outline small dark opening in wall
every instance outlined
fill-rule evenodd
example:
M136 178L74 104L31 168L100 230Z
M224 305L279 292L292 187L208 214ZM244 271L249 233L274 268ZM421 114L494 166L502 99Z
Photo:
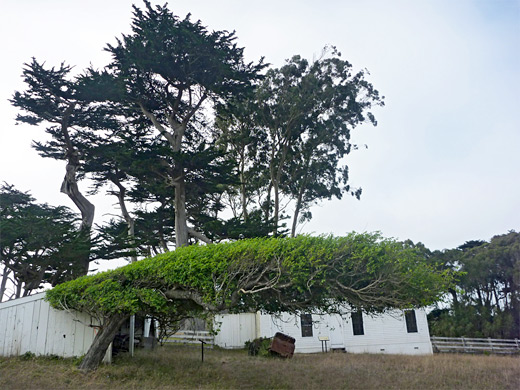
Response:
M312 315L310 314L301 314L301 325L302 337L311 337L313 336L312 323Z
M364 335L364 331L362 314L361 310L356 312L352 312L351 315L353 330L353 334L356 335Z
M413 310L408 310L406 311L405 312L405 317L407 329L408 334L409 333L413 333L418 332L416 318L415 311Z

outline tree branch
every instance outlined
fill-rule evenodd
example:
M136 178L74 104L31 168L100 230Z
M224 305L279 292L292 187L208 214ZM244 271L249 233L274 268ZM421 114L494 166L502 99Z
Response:
M207 237L202 233L198 232L192 228L188 227L188 233L192 236L208 244L213 244L213 241Z

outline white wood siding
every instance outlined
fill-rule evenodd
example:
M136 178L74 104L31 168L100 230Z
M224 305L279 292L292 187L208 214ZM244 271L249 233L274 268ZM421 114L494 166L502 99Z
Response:
M215 344L225 348L243 348L246 341L250 341L256 338L256 328L255 324L256 320L256 315L253 313L244 313L238 314L219 315L215 316L215 329L219 330L215 337Z
M29 352L39 355L56 355L64 357L80 356L86 353L95 336L96 329L90 325L96 325L95 321L88 315L81 313L72 313L53 309L44 299L44 293L0 303L0 356L17 356Z
M416 309L417 332L408 334L403 311L397 311L397 310L384 315L374 316L363 315L364 331L364 335L353 335L352 322L349 315L344 319L346 326L344 327L346 348L347 352L360 353L379 353L402 354L416 354L421 355L433 353L425 309Z
M327 335L330 340L327 344L328 348L342 348L351 353L379 353L402 354L433 354L426 315L424 309L416 309L417 332L408 334L403 311L393 311L383 315L373 316L363 315L364 335L354 335L350 315L341 316L337 315L313 315L313 337L302 337L300 317L285 313L275 316L257 313L256 322L245 314L217 316L220 326L220 330L215 339L216 344L225 348L240 348L244 346L245 341L258 337L271 337L277 332L281 332L295 338L295 352L304 353L322 352L322 345L318 337Z

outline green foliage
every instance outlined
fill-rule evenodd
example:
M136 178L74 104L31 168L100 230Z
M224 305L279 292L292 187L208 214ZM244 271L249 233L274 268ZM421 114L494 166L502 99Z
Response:
M272 356L269 349L272 342L272 338L263 338L261 337L245 343L245 348L247 349L250 356L258 356L265 357Z
M192 22L189 14L184 20L176 16L165 6L152 7L149 1L145 1L145 11L133 6L132 34L123 36L115 46L108 45L106 50L112 54L114 59L111 67L116 68L125 81L127 98L136 101L140 101L152 109L161 109L170 100L168 87L177 87L187 92L190 87L195 85L200 86L205 93L212 96L225 97L246 90L253 79L258 77L257 72L265 66L244 63L243 50L235 45L236 38L234 32L220 31L209 32L200 21ZM179 108L182 110L191 109L190 105ZM158 75L161 79L150 77L153 75Z
M19 356L19 359L23 361L25 361L34 360L36 356L34 353L30 352L25 352L25 353Z
M499 311L497 312L492 309L481 306L461 303L454 309L435 310L428 314L428 320L431 334L441 337L456 337L493 338L515 338L514 330L514 320L512 311Z
M76 267L75 259L89 250L80 245L85 241L78 239L77 231L78 217L67 208L62 206L58 207L36 203L34 198L29 194L17 190L11 185L5 184L0 187L0 264L4 267L4 271L12 272L17 285L18 295L24 287L25 295L38 288L46 282L54 285L68 278Z
M512 231L506 234L494 236L489 242L481 241L469 241L455 249L434 255L445 267L460 270L457 282L457 289L451 289L451 305L449 309L433 311L429 316L429 321L432 332L435 336L458 337L463 336L472 337L516 338L520 329L520 234Z
M275 220L274 234L281 220L281 195L295 201L291 234L295 236L297 223L311 219L310 206L324 199L341 198L344 192L359 198L362 190L351 188L348 182L348 168L344 163L344 157L358 147L350 142L351 132L357 126L367 122L376 125L375 118L370 111L373 106L383 105L383 99L375 88L365 79L367 71L353 72L351 63L341 58L341 54L333 47L324 49L322 57L310 63L298 55L294 56L281 68L269 70L257 87L255 95L246 102L235 102L234 106L222 110L219 126L223 131L222 142L238 161L241 181L242 215L247 220L247 204L255 200L260 204L259 194L269 198L273 190L273 204L266 200L266 217L272 206ZM260 189L258 193L251 192Z
M215 222L217 213L223 209L220 198L226 186L236 181L232 175L233 161L212 146L215 136L203 113L211 113L212 104L232 98L239 98L249 91L265 65L244 62L243 49L237 46L235 34L225 31L208 31L200 21L192 21L189 14L184 20L176 16L165 6L153 6L146 0L144 10L134 6L131 34L125 35L114 45L108 45L106 49L112 56L112 62L107 68L112 80L104 98L121 105L132 118L132 123L138 123L143 126L139 138L148 137L148 144L156 143L158 136L165 143L152 149L156 154L152 160L140 159L140 165L144 165L144 175L125 170L139 182L140 189L158 197L163 205L164 193L167 189L174 198L175 206L176 246L184 246L189 244L187 221L189 216L194 228L212 236L208 228ZM90 71L91 85L98 84L101 91L107 80L107 74ZM157 188L163 193L157 196Z
M257 310L268 312L309 310L335 312L345 303L362 308L368 312L379 312L392 307L422 306L433 302L448 288L452 274L435 270L414 250L392 240L383 239L377 234L351 234L345 237L320 237L300 236L296 238L261 238L209 245L194 245L133 263L115 270L81 278L62 284L47 292L47 298L53 307L73 309L104 317L118 313L160 315L168 314L180 317L205 312L239 312Z

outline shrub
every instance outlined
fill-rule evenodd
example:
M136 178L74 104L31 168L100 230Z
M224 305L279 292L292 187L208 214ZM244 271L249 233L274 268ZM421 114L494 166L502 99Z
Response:
M261 337L245 343L245 346L250 356L261 356L265 357L267 356L271 356L269 348L270 348L272 342L272 338L263 338Z

